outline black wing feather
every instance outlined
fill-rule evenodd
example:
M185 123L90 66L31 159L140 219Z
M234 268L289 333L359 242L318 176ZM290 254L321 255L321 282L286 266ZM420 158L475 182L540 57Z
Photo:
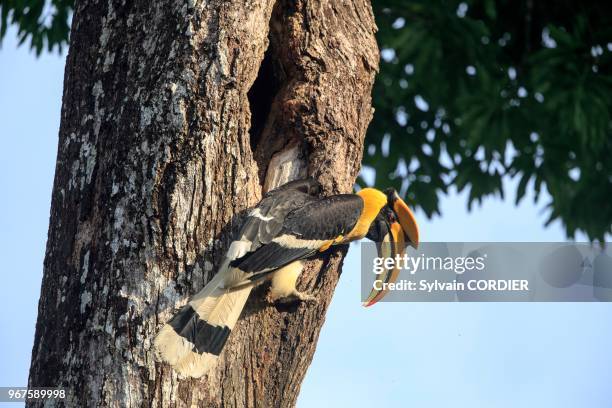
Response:
M321 241L332 240L351 231L355 225L363 208L363 200L355 195L337 195L310 202L290 212L284 220L281 231L276 236L289 235L301 240L308 241L312 240ZM297 260L307 258L316 253L318 249L306 244L302 247L287 247L278 242L270 242L263 245L254 251L234 261L230 265L237 268L246 273L258 274L277 269Z
M320 189L320 185L314 179L307 179L290 182L280 187L265 194L264 198L260 202L252 211L258 211L260 217L248 215L238 235L239 240L251 242L250 253L263 245L270 243L281 231L286 216L292 211L314 200Z
M357 222L363 210L363 199L357 195L349 194L342 194L323 198L319 200L311 202L289 213L285 220L281 234L291 234L301 239L316 240L324 240L335 239L341 235L345 235L353 229Z
M272 242L261 247L254 252L248 254L238 260L231 263L231 267L236 267L242 271L248 273L258 274L278 269L289 264L297 260L306 258L314 254L317 251L310 248L287 248L275 242Z

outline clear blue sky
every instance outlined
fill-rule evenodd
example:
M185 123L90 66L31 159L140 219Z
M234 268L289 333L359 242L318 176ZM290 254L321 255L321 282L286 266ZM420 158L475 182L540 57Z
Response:
M315 357L304 382L298 403L299 408L340 406L355 407L465 407L610 408L612 404L612 304L552 304L382 303L368 309L361 308L358 247L353 247L349 254L322 332ZM36 316L46 238L60 114L64 57L45 55L37 59L25 48L16 49L14 32L9 32L0 56L0 243L0 387L26 385ZM530 198L517 208L511 204L513 197L509 194L508 201L490 200L470 214L466 212L465 197L454 194L442 202L443 217L428 221L418 213L423 241L558 241L566 239L559 224L543 229L545 199L534 205Z

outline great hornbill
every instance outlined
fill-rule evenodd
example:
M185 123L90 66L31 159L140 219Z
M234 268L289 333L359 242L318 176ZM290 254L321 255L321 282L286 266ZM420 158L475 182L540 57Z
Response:
M315 301L314 296L296 290L296 281L303 268L303 261L336 245L340 245L366 237L378 243L379 256L390 257L403 253L407 245L417 247L419 240L417 224L409 208L392 188L382 192L373 188L365 188L354 194L342 194L320 197L321 186L313 178L290 182L267 193L255 208L250 211L236 239L231 244L218 271L211 281L165 324L154 340L155 353L183 376L200 377L212 367L223 348L253 288L264 281L271 281L270 296L273 301L290 298L301 301ZM366 302L367 307L384 297L385 291L373 290ZM399 270L393 269L383 273L378 279L387 282L395 281Z

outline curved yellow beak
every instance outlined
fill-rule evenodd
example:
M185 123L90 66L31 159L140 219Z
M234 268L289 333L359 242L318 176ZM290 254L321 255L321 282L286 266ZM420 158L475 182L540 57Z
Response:
M416 249L418 248L419 240L419 231L417 223L413 213L404 201L394 192L393 209L397 216L402 229L410 245Z
M406 245L404 238L404 232L402 227L397 221L390 225L390 231L384 238L383 242L380 243L378 256L382 258L395 258L396 254L400 254L400 258L404 256ZM368 307L374 304L383 298L389 290L383 285L386 283L392 283L396 281L401 270L396 266L393 267L395 268L387 270L387 269L377 277L377 281L381 284L382 289L378 290L374 287L363 304L363 306Z
M409 245L417 249L419 244L419 231L417 223L413 213L407 205L399 196L395 190L390 189L387 191L388 199L388 204L393 210L397 218L397 222L393 222L378 249L378 256L382 258L396 257L397 254L403 259L407 245ZM392 269L385 269L377 278L378 285L374 286L364 304L366 307L370 306L381 300L385 296L388 291L387 287L384 283L392 283L396 281L400 273L400 269L395 264Z

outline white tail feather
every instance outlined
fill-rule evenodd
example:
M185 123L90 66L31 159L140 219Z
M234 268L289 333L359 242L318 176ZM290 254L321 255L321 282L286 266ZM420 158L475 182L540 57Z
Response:
M232 329L238 319L252 289L253 285L246 285L237 289L225 289L220 286L224 279L219 275L226 275L218 273L201 291L192 298L189 304L197 313L200 319L214 326L226 327ZM200 377L210 370L215 364L218 356L210 353L199 353L194 350L194 344L177 333L172 326L166 324L161 329L154 341L155 350L160 359L167 362L182 376Z

